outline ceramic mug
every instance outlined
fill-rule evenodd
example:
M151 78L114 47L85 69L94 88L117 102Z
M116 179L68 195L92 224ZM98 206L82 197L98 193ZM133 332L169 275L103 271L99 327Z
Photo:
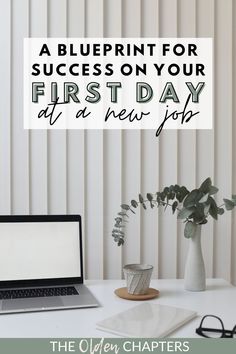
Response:
M152 275L153 267L152 265L142 264L128 264L123 267L124 275L126 280L128 293L131 294L140 295L147 294L149 288L151 276Z

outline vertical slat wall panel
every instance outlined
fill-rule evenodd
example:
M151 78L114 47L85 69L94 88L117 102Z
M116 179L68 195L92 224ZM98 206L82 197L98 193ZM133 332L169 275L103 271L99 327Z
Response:
M11 1L0 0L0 45L3 49L1 52L1 61L0 70L1 86L3 89L1 90L0 109L0 214L9 214L11 211L11 111L12 113L11 104L11 61L12 57L11 52Z
M196 166L197 186L207 177L211 177L214 183L214 129L210 130L200 130L196 132L197 138L197 155ZM214 0L196 0L196 33L197 37L214 37ZM208 277L212 277L213 273L213 253L214 231L214 224L212 220L209 220L208 224L202 227L202 246L206 269L206 273ZM213 120L214 118L214 112L213 114Z
M17 1L19 0L13 0L12 3L12 91L11 89L12 97L12 124L11 128L12 162L12 212L14 214L25 214L29 213L29 135L29 131L23 129L23 60L23 38L28 37L29 21L29 1L27 0Z
M85 34L85 1L87 0L67 0L68 5L67 10L68 8L67 15L67 21L68 37L76 37L83 38Z
M84 130L68 130L67 135L68 139L67 146L68 151L67 160L67 189L68 213L72 214L74 213L78 213L83 215L84 209L84 140ZM85 29L85 0L71 0L68 2L67 25L68 33L68 37L84 37Z
M215 148L216 157L215 162L215 178L216 184L220 187L220 191L218 200L221 201L224 196L231 197L232 189L232 0L218 1L215 1L216 6L215 19L216 23L215 34L216 37L215 42L215 64L216 68L215 77L215 135L216 139ZM230 262L231 254L231 213L227 212L216 224L215 230L214 249L214 276L224 278L229 280L231 268Z
M179 180L180 185L185 185L190 190L196 187L196 130L179 130L179 145L178 158ZM196 0L178 0L178 33L179 37L196 37ZM185 263L189 242L183 237L184 231L184 227L183 223L179 222L178 227L179 232L178 235L178 276L183 277L184 273Z
M234 0L233 5L232 17L233 19L233 26L232 31L233 35L232 40L233 45L233 49L232 64L233 62L232 71L233 84L232 89L233 105L232 118L233 116L232 123L232 137L233 135L232 148L233 153L232 156L232 162L233 166L232 173L233 177L232 182L232 190L236 195L236 161L235 157L236 145L235 136L236 138L236 99L235 101L236 93L236 68L235 64L236 60L236 11L236 4ZM231 279L234 285L236 285L236 214L234 211L233 216L232 238L231 257Z
M29 132L30 140L29 138L30 174L30 212L33 214L47 214L48 210L48 203L47 205L48 197L47 158L47 131L41 130L33 130ZM48 14L47 7L47 0L41 0L41 6L38 6L38 0L30 0L30 20L29 37L47 37L47 18Z
M67 132L63 130L52 130L48 132L48 181L49 185L48 190L48 210L50 214L62 214L67 212ZM48 17L48 37L66 37L67 31L67 0L50 0L48 3L49 16Z
M104 273L104 277L115 279L121 277L122 267L122 247L118 248L111 237L111 233L114 223L114 219L119 209L122 199L122 130L104 130L104 172L104 186L106 186L104 194ZM122 0L104 0L104 37L121 37L122 33L121 31L122 23Z
M155 210L148 210L131 217L126 232L126 242L123 249L117 247L110 236L114 215L118 210L121 201L128 202L140 192L155 191L171 183L185 184L192 188L206 177L211 176L215 184L220 188L219 201L225 196L230 197L232 192L236 193L235 139L236 135L235 112L236 72L234 63L236 56L235 34L236 30L236 6L233 0L97 0L22 0L0 1L0 44L3 49L1 57L0 154L0 214L82 213L84 221L86 278L121 278L122 264L130 262L149 262L155 265L154 277L182 277L188 243L183 237L183 231L169 211L159 213ZM215 77L215 89L214 110L215 124L214 131L164 131L157 140L152 131L28 131L23 129L23 37L39 37L47 35L54 37L66 36L83 37L122 36L126 37L153 36L171 37L182 36L214 37ZM225 213L215 225L211 222L203 228L203 248L207 275L231 279L236 285L236 211Z
M144 195L148 192L155 192L159 190L159 139L155 137L154 131L150 130L142 130L142 149L141 154L142 168L141 172L142 192ZM159 212L155 209L151 211L149 207L147 211L143 213L141 228L141 232L142 236L141 241L141 262L154 264L153 277L158 277L158 216ZM142 0L142 6L141 11L142 15L141 32L141 37L158 37L159 27L159 22L158 11L159 13L158 1L154 0L149 1L149 6Z
M89 130L85 132L86 155L85 156L86 161L85 165L86 171L86 211L85 215L86 239L86 249L85 262L87 271L86 273L86 277L91 278L103 278L104 267L103 262L103 240L104 236L103 215L103 173L104 175L103 166L103 131ZM86 19L85 33L86 37L103 37L103 1L101 0L94 1L88 0L86 3Z
M123 157L122 161L123 169L123 202L129 202L132 198L136 199L141 190L141 135L141 131L137 130L123 130ZM140 262L141 251L140 248L140 208L136 208L136 215L132 215L126 229L126 239L123 252L124 252L124 263L131 263ZM129 1L123 1L122 18L123 16L122 29L123 37L140 37L141 27L141 0L131 0Z
M78 214L82 215L82 225L83 247L83 251L85 252L86 245L85 228L84 216L85 204L85 173L84 169L85 163L84 130L68 130L67 135L67 212L70 214ZM84 37L85 31L85 0L68 0L67 19L67 33L68 37ZM84 271L86 275L86 265L84 261Z
M169 207L165 211L161 207L159 221L160 219L159 238L159 276L162 278L175 278L177 274L177 237L178 233L176 217L172 217L172 212ZM160 188L174 184L178 182L178 163L177 159L178 153L178 131L174 130L164 130L159 137L160 141L160 160L159 164L160 176ZM177 37L177 8L178 0L162 0L159 2L160 6L159 11L160 28L159 37Z

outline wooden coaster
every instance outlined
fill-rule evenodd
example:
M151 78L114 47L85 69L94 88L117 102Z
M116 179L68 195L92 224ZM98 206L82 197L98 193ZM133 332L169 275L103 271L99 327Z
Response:
M156 297L160 294L159 290L153 289L155 288L150 288L148 289L148 293L143 295L129 294L126 287L122 287L115 290L114 292L118 297L129 300L141 301L146 300L152 299Z

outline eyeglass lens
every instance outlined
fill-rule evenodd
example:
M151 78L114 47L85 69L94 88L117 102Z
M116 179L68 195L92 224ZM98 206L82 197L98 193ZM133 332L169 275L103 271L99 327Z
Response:
M219 318L212 316L209 315L204 318L202 323L201 326L201 330L203 335L207 337L214 338L218 338L222 337L223 332L223 328L222 323ZM210 330L213 329L215 330Z

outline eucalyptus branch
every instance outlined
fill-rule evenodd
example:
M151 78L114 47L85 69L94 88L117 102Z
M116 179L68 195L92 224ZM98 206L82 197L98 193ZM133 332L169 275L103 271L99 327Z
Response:
M161 201L160 204L164 206L167 206L172 207L173 205L173 203L171 204L167 202ZM145 201L144 199L144 203L150 202L149 201L147 198ZM157 202L158 201L153 201L153 203L158 205L159 207L160 205L159 206ZM177 206L176 209L176 210L180 211L181 209L180 210ZM140 205L141 203L138 201L137 203Z
M209 215L210 216L217 221L218 216L224 214L225 210L232 210L236 205L236 195L232 195L232 199L223 199L224 203L218 206L213 196L218 192L218 188L212 185L211 179L207 178L198 189L188 190L185 186L173 185L164 188L161 192L154 193L147 193L145 199L140 193L137 200L132 199L129 204L121 204L121 210L115 219L115 224L112 232L112 236L119 246L123 244L125 234L124 230L125 226L124 223L128 221L129 213L136 214L135 209L142 206L145 211L149 203L152 210L155 206L159 207L161 206L166 208L171 207L173 215L177 210L177 218L183 220L185 223L184 236L188 238L193 236L196 230L197 225L207 224ZM170 202L171 199L174 202Z
M168 206L173 207L173 204L174 203L170 204L166 202L162 202L160 203L164 206ZM180 209L177 207L176 206L176 210L180 211L182 209Z

